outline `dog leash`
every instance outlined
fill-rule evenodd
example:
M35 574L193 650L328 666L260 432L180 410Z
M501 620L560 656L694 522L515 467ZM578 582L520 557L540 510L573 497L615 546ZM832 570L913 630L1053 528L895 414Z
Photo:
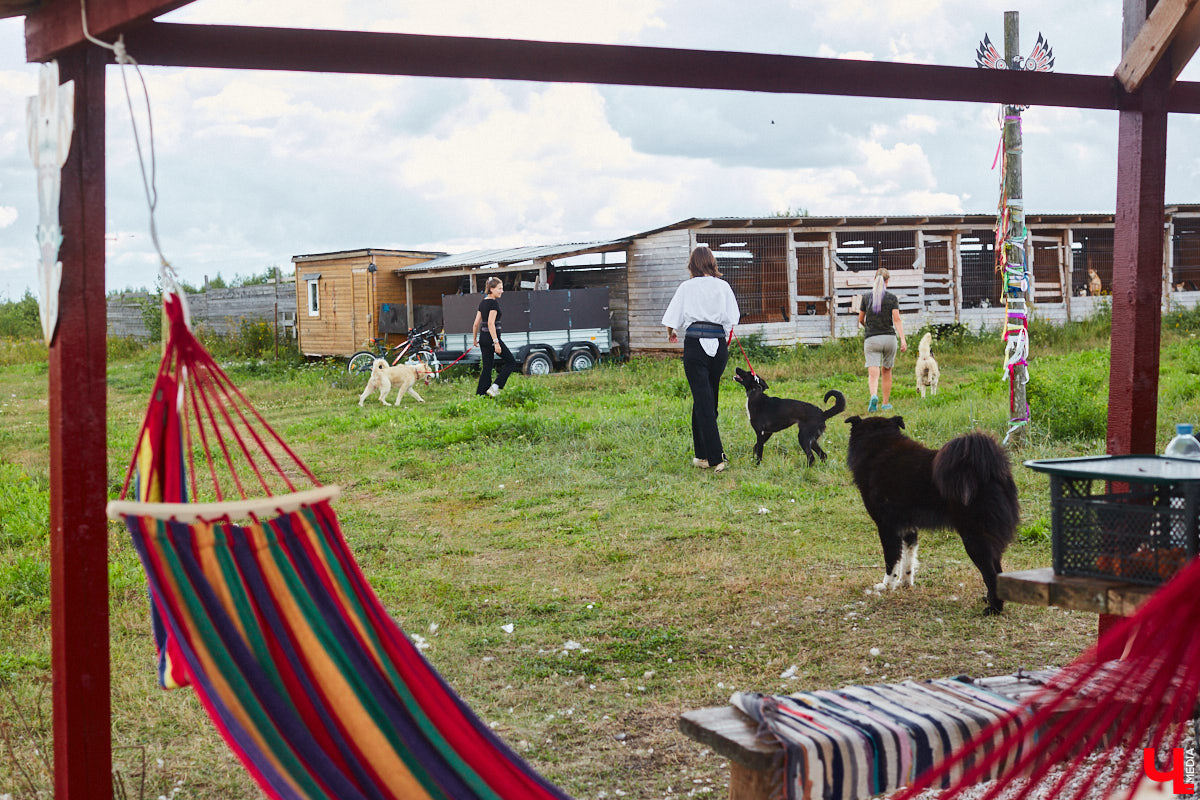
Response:
M467 348L458 358L443 367L435 373L439 375L447 369L462 360L475 346L472 346Z
M734 333L733 327L731 325L729 336L729 342L736 342L742 353L744 359L750 372L753 376L757 377L756 373L744 349Z

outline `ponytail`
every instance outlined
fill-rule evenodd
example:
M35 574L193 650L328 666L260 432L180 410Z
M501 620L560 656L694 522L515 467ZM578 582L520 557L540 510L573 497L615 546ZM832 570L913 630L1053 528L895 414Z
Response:
M885 286L886 282L890 277L890 273L884 268L879 268L875 275L872 286L872 295L871 306L873 313L880 313L885 292Z

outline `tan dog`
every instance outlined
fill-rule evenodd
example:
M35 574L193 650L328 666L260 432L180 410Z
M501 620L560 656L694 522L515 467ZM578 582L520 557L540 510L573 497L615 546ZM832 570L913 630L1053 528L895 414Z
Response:
M385 359L378 358L373 362L370 378L358 402L361 408L366 398L378 388L380 401L385 405L398 405L405 393L411 394L418 402L425 402L413 388L420 377L432 374L428 366L422 363L389 365ZM386 397L394 386L399 390L395 404L388 403Z
M1089 278L1088 285L1089 291L1092 296L1099 296L1102 290L1102 282L1098 274L1094 268L1088 268L1088 274Z
M926 389L930 388L930 395L936 395L940 372L939 367L931 352L931 333L926 332L919 343L919 353L915 370L917 386L922 397L926 397Z

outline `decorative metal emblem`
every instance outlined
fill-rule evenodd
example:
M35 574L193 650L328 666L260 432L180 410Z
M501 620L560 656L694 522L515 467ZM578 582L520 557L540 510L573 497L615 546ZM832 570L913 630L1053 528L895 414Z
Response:
M1019 55L1014 57L1011 64L1007 63L1001 54L991 42L987 33L977 48L975 59L978 68L1007 69L1048 72L1053 70L1055 59L1052 48L1047 40L1039 33L1038 38L1033 50L1027 58L1023 58Z
M63 239L58 217L62 167L67 159L73 134L74 84L70 81L60 86L57 61L41 65L38 80L38 95L27 98L26 117L29 152L36 170L39 205L39 219L37 233L39 248L38 274L39 310L45 340L48 346L52 341L58 320L58 299L63 267L57 256Z

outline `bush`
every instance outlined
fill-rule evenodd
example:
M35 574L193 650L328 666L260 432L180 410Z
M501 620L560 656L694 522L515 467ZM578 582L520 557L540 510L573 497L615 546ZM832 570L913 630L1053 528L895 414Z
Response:
M107 351L107 361L111 362L130 359L142 353L147 347L146 343L133 337L109 336L106 343Z
M42 332L37 298L27 289L22 298L16 301L6 301L0 304L0 337L19 338L41 338Z
M19 338L9 339L0 337L0 366L6 366L20 364L39 364L46 365L48 358L48 347L41 341L40 328L37 338Z
M792 347L783 347L771 346L764 344L762 334L755 333L742 336L736 336L730 344L731 356L734 352L740 355L744 350L745 355L752 363L773 361L791 352Z

